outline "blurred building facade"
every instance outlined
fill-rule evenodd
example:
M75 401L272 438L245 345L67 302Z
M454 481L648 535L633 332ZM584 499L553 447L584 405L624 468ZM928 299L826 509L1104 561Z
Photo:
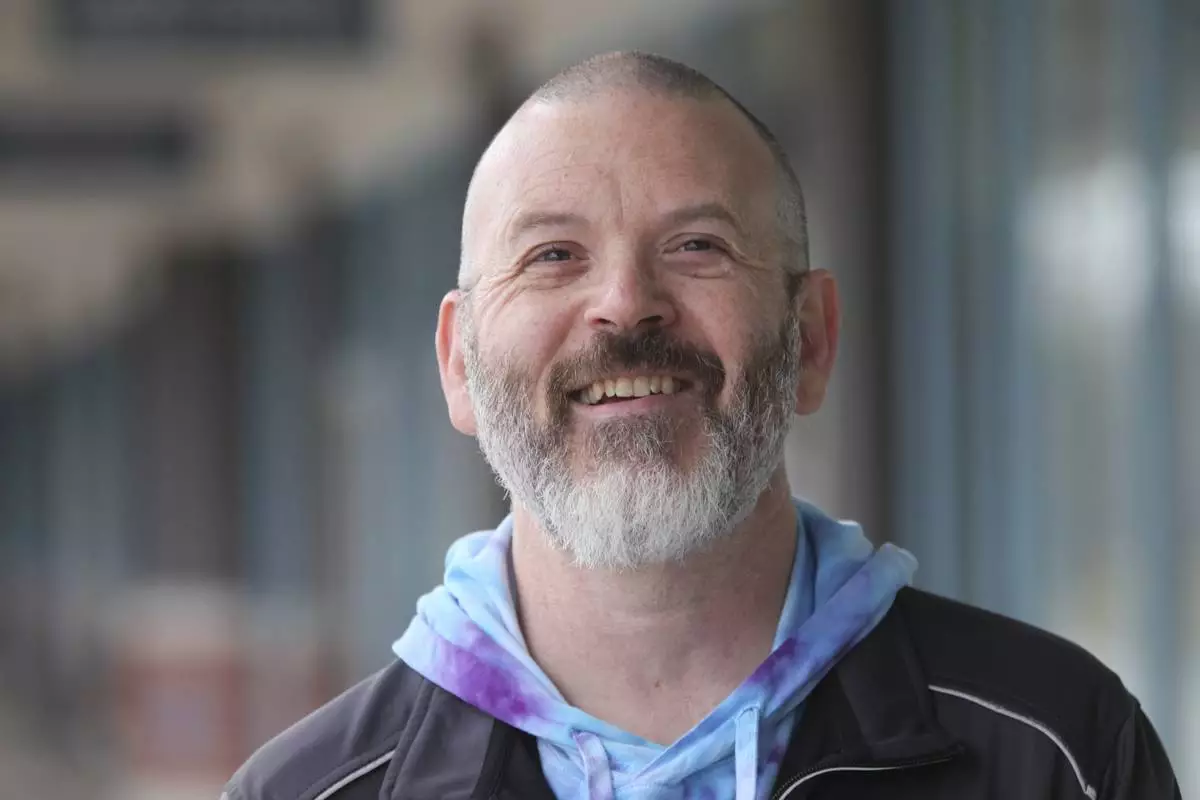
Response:
M0 774L30 797L207 798L255 745L388 659L418 597L438 580L446 545L464 532L494 524L506 506L474 444L447 424L431 344L438 299L455 281L461 205L470 170L492 133L540 78L592 52L638 46L685 60L721 82L778 131L809 192L814 261L837 272L846 308L841 364L826 410L798 423L787 453L795 491L916 552L920 585L1025 619L1080 641L1116 669L1147 706L1189 787L1200 784L1200 596L1186 578L1200 552L1200 14L1186 0L900 2L512 2L486 13L471 1L347 3L339 13L297 0L230 21L229 3L173 3L157 16L116 0L13 1L0 28L0 597Z

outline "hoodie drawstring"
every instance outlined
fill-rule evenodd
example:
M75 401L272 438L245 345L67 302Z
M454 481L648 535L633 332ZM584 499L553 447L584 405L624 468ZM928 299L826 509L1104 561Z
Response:
M613 800L614 794L611 771L607 753L599 737L592 733L581 731L572 731L571 735L575 742L582 758L589 800Z
M743 710L737 715L735 723L735 800L757 800L759 755L760 710L753 706ZM582 731L572 731L571 735L582 759L589 800L614 800L614 791L608 755L600 738L593 733Z
M758 757L760 712L758 708L753 706L740 711L736 719L735 738L735 800L757 800Z

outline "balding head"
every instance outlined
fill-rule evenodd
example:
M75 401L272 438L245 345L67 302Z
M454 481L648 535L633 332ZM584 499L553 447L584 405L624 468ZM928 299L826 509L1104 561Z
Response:
M698 71L686 65L658 55L634 51L622 51L598 55L566 68L548 80L531 95L530 101L570 101L594 95L605 90L644 90L664 95L696 99L707 99L719 96L732 99L719 85Z
M561 71L538 88L512 117L480 161L468 192L458 284L462 290L474 283L474 267L469 245L469 220L481 167L509 130L533 107L558 103L575 103L589 101L610 93L645 93L670 99L727 103L748 122L772 159L775 171L776 213L783 254L783 270L794 275L807 271L809 265L807 222L802 188L785 151L768 127L722 87L697 70L662 56L635 51L622 51L595 56Z

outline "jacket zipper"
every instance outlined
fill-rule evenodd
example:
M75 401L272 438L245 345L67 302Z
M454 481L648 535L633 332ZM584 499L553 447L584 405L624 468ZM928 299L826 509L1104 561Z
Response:
M896 771L948 762L954 758L953 753L941 757L921 759L884 765L853 765L833 766L821 768L812 768L799 774L792 779L775 794L771 800L785 800L799 787L810 780L823 775L840 772L879 772Z

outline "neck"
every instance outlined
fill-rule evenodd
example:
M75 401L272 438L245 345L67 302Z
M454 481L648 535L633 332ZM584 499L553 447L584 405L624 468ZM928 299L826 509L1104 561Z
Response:
M796 546L795 515L784 470L780 466L748 517L712 547L681 562L622 572L581 569L572 563L569 555L553 547L536 522L523 508L515 507L512 553L516 598L523 633L532 656L573 706L649 740L668 745L696 724L740 685L769 654L788 586Z

